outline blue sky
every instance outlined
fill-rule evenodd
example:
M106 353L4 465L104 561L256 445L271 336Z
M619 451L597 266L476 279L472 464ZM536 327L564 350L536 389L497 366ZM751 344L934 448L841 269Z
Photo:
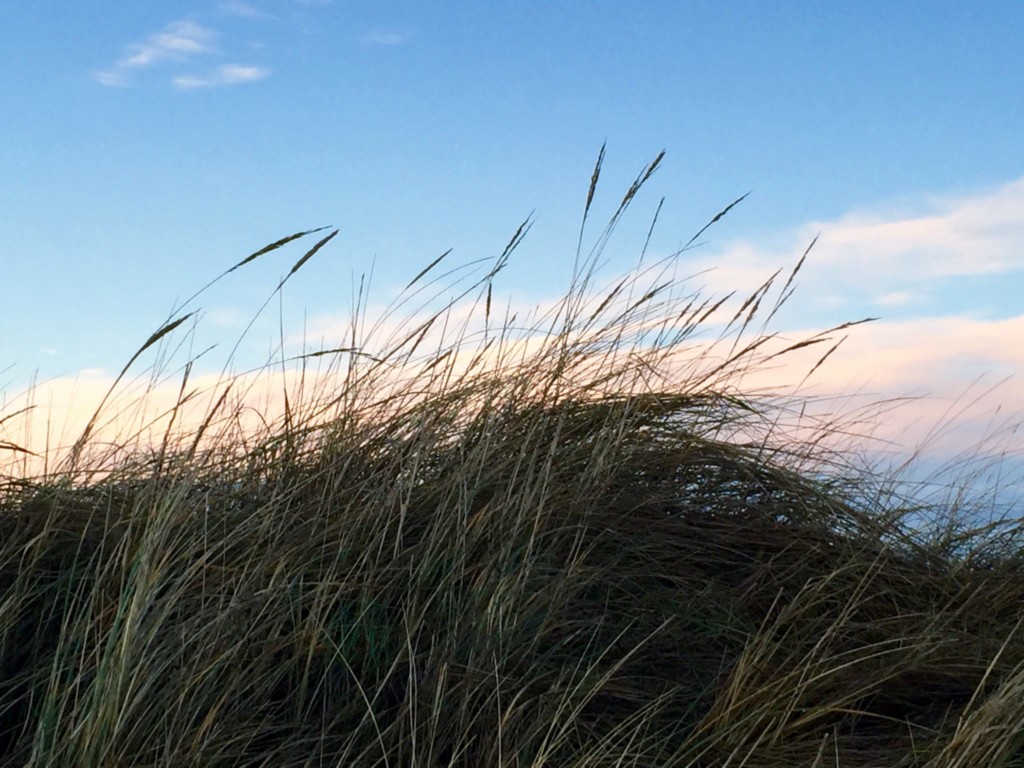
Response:
M1013 412L1024 398L1024 138L1023 8L1019 3L501 2L480 3L301 0L193 0L141 4L38 1L7 6L0 14L0 168L1 245L0 390L17 394L34 374L43 380L111 376L182 299L249 252L292 232L325 224L339 227L340 235L287 285L283 318L288 336L304 327L329 339L348 309L353 276L374 269L373 295L385 303L423 266L451 247L453 264L497 255L521 221L532 214L536 223L498 287L527 304L557 298L569 277L586 189L597 151L607 141L607 161L592 220L601 223L644 164L665 148L667 157L607 250L614 275L634 262L659 199L666 198L650 250L665 255L680 246L722 207L748 191L750 196L702 238L705 244L688 257L709 291L743 288L796 258L820 234L795 303L779 321L796 332L875 314L883 320L851 339L820 387L955 396L983 372L988 382L1014 377L987 401ZM229 345L301 250L260 259L200 299L207 339ZM278 327L274 320L250 334L239 359L263 362Z

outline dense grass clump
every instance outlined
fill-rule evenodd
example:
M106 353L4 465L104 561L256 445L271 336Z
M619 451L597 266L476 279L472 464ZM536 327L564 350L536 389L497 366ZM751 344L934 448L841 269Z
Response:
M261 431L241 434L226 386L201 420L172 419L161 441L114 446L94 439L99 413L61 463L34 477L6 477L0 490L0 766L960 766L1024 766L1024 643L1019 626L1024 594L1024 561L1016 538L965 530L943 537L903 526L904 507L844 474L817 434L799 439L779 432L780 404L740 392L733 384L758 359L823 343L823 359L834 349L828 333L785 344L768 332L745 333L773 285L770 280L738 307L681 293L668 274L671 258L627 275L609 294L594 296L591 285L600 246L583 261L565 298L542 322L493 321L492 282L526 228L475 286L480 333L454 323L451 305L374 348L354 319L352 346L303 356L333 362ZM696 345L697 329L722 317L717 344ZM657 165L655 161L628 191L612 225ZM154 333L140 352L171 334L181 317ZM794 269L770 313L791 293ZM296 263L293 273L333 235L328 235ZM430 267L408 286L421 290Z

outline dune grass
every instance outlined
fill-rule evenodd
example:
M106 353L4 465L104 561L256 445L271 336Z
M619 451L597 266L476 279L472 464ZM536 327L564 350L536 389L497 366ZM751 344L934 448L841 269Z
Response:
M1024 562L1016 529L909 529L903 518L916 508L877 491L885 479L862 475L822 445L830 425L798 438L779 427L787 404L738 389L742 374L780 354L817 347L823 362L848 324L802 340L783 340L755 324L790 298L802 259L777 291L774 277L747 298L703 299L673 277L674 257L639 266L604 294L594 292L596 270L609 233L659 163L660 156L638 176L557 307L530 322L499 314L493 282L530 226L524 224L485 274L424 320L373 326L356 310L350 346L306 353L292 364L330 363L287 396L281 414L243 435L230 377L202 420L170 420L163 441L109 443L95 437L115 390L65 458L34 477L6 475L0 489L0 766L744 766L764 768L791 766L1024 766ZM385 320L425 291L443 296L453 283L438 259L414 278ZM173 335L188 315L179 315L153 333L125 368ZM315 233L310 230L274 243L229 270ZM285 281L334 236L332 231L298 259ZM585 223L601 170L600 157L586 198ZM718 334L710 345L695 340L710 323ZM453 309L468 298L474 311L461 316ZM180 406L190 398L185 366Z

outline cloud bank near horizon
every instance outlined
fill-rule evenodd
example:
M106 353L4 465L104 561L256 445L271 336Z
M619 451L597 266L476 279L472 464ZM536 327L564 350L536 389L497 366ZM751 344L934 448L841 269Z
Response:
M772 248L760 248L749 242L728 243L716 254L687 253L678 267L699 275L708 296L721 296L735 288L739 297L719 314L731 315L744 295L792 258L792 247L818 236L818 243L797 279L796 308L807 302L842 312L852 307L901 308L903 316L860 325L834 335L828 342L770 362L747 373L740 383L744 390L805 396L852 419L872 412L870 406L907 398L900 407L875 411L875 421L859 422L852 431L907 454L920 446L948 458L972 449L1024 457L1024 429L1014 429L1024 416L1024 311L994 318L983 308L952 302L961 280L974 276L997 275L1003 282L1024 281L1024 178L971 196L930 200L903 214L852 213L830 222L812 222L782 234ZM36 417L36 423L48 423L52 435L73 436L114 378L107 373L93 371L40 384L32 395L35 402L47 405L47 415ZM344 346L351 331L351 317L323 314L311 317L303 332L286 338L294 353ZM777 333L782 346L817 332L798 316L782 323L781 314L768 330ZM400 337L414 327L407 319L389 319L378 328L377 342ZM35 449L46 444L35 437L18 435L10 423L0 425L0 438ZM152 389L154 402L172 405L181 388L176 381ZM521 308L521 317L550 310L556 302L547 299ZM264 389L251 389L252 406L272 403ZM473 320L469 304L457 308L452 324ZM842 339L842 343L821 367L814 368L826 348ZM369 317L383 313L384 304L370 306ZM0 418L17 403L14 397L0 413ZM712 333L719 318L711 317L708 328ZM214 318L228 309L212 308Z

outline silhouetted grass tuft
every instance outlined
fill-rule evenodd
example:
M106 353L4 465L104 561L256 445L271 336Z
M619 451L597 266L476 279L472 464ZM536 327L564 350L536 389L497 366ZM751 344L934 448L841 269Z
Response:
M732 313L718 302L683 292L671 272L675 256L625 275L607 295L589 288L607 231L579 266L562 304L529 325L510 317L493 326L492 282L529 226L526 222L487 275L426 321L409 321L379 344L387 323L365 331L363 313L354 311L351 345L302 356L333 363L285 398L282 414L257 433L242 431L229 380L201 420L171 419L162 442L97 444L103 405L65 460L38 477L4 479L0 497L0 765L9 766L856 766L1021 766L1024 762L1024 645L1020 629L1024 568L1019 541L967 530L952 541L905 528L902 507L884 506L865 480L840 483L844 466L820 447L821 433L799 439L777 432L777 407L736 387L742 373L777 355L820 343L824 360L835 348L832 331L794 342L746 332L773 283L771 279ZM484 326L473 332L453 301L473 296ZM661 155L631 185L611 226L655 170ZM708 323L718 323L718 343L701 348L694 337ZM132 361L184 321L172 318L147 340ZM282 239L238 263L233 270L316 229ZM334 235L332 231L295 263L289 277ZM589 214L603 158L603 148L585 202ZM799 260L770 313L790 296ZM441 256L408 283L420 287ZM190 401L186 366L178 405Z

